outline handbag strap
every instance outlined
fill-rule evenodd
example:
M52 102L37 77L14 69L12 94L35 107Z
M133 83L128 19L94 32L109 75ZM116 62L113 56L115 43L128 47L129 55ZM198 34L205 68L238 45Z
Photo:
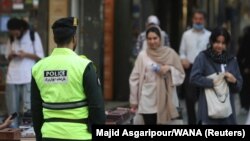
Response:
M228 93L225 94L225 98L226 99L222 100L219 99L220 95L217 94L214 88L211 90L213 90L219 102L224 103L225 103L228 96Z

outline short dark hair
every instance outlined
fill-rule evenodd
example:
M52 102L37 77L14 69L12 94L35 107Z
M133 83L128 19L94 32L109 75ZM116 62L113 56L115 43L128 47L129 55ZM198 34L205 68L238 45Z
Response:
M54 39L55 43L59 45L60 46L65 45L70 43L73 38L74 34L71 33L71 31L67 30L69 28L62 27L61 28L53 29L54 35ZM58 31L59 32L63 31L64 32L63 35L57 34L54 33Z
M67 17L59 19L57 21L56 20L52 26L54 36L54 40L59 46L69 44L73 38L75 36L78 23L78 19L74 17Z
M229 33L226 28L222 27L217 27L213 29L211 35L209 39L209 44L211 45L217 41L217 37L219 36L223 36L225 39L225 44L227 45L231 44L230 43L231 38Z
M194 15L198 13L199 14L203 15L204 19L206 19L206 12L202 10L198 9L197 9L193 11L192 17L194 17Z

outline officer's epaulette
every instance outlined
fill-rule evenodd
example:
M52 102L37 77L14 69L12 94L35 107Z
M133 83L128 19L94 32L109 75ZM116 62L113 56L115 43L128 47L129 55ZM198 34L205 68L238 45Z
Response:
M85 59L91 60L89 59L84 55L78 55L81 57Z
M87 59L91 61L92 62L92 60L90 60L87 56L83 55L78 55L81 57L85 59ZM93 65L96 72L97 72L97 69L95 64L94 63L93 61Z

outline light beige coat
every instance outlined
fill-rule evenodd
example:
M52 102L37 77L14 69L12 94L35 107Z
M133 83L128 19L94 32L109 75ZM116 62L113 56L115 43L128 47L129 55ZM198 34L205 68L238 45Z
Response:
M157 78L158 83L165 85L166 84L166 88L165 86L163 92L165 93L161 93L157 95L157 110L158 108L157 117L157 124L166 124L172 119L178 116L178 113L176 109L176 105L174 105L173 99L173 95L175 87L183 83L185 76L184 70L181 66L180 68L181 64L180 59L178 55L174 50L169 47L167 47L167 51L169 55L169 59L165 62L170 66L170 71L167 75L167 80L165 84L165 82L163 78L159 75ZM136 60L135 65L129 79L130 87L130 104L137 104L139 108L139 106L143 106L144 105L140 105L142 86L144 82L144 78L146 67L146 61L148 56L146 50L142 50L144 51L141 51ZM142 119L138 113L137 112L134 123L137 124L141 124L143 123Z

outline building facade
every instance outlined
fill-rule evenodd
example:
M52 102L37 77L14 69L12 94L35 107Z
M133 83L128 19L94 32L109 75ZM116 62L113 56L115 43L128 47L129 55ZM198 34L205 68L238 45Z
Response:
M58 18L66 16L75 16L79 18L78 45L76 52L80 54L84 54L94 62L98 69L98 74L102 80L104 95L106 100L111 100L128 101L129 89L128 78L132 69L134 59L132 53L136 39L139 33L144 30L146 18L153 13L158 16L161 24L161 28L169 34L170 38L171 47L177 51L179 48L179 44L182 33L191 25L191 16L193 9L203 9L207 14L207 28L211 29L216 26L220 25L228 28L232 34L233 39L232 48L233 53L237 47L237 40L244 26L249 24L250 7L249 0L220 0L216 1L206 0L180 0L176 1L156 0L25 0L21 1L21 3L9 3L11 0L0 0L1 12L0 24L1 22L0 40L1 54L3 54L4 47L3 47L8 35L4 28L4 24L6 21L6 17L15 16L23 17L28 19L41 36L44 47L45 54L49 55L55 46L53 39L51 28L52 23ZM17 9L12 9L15 4ZM1 75L4 76L4 71Z

